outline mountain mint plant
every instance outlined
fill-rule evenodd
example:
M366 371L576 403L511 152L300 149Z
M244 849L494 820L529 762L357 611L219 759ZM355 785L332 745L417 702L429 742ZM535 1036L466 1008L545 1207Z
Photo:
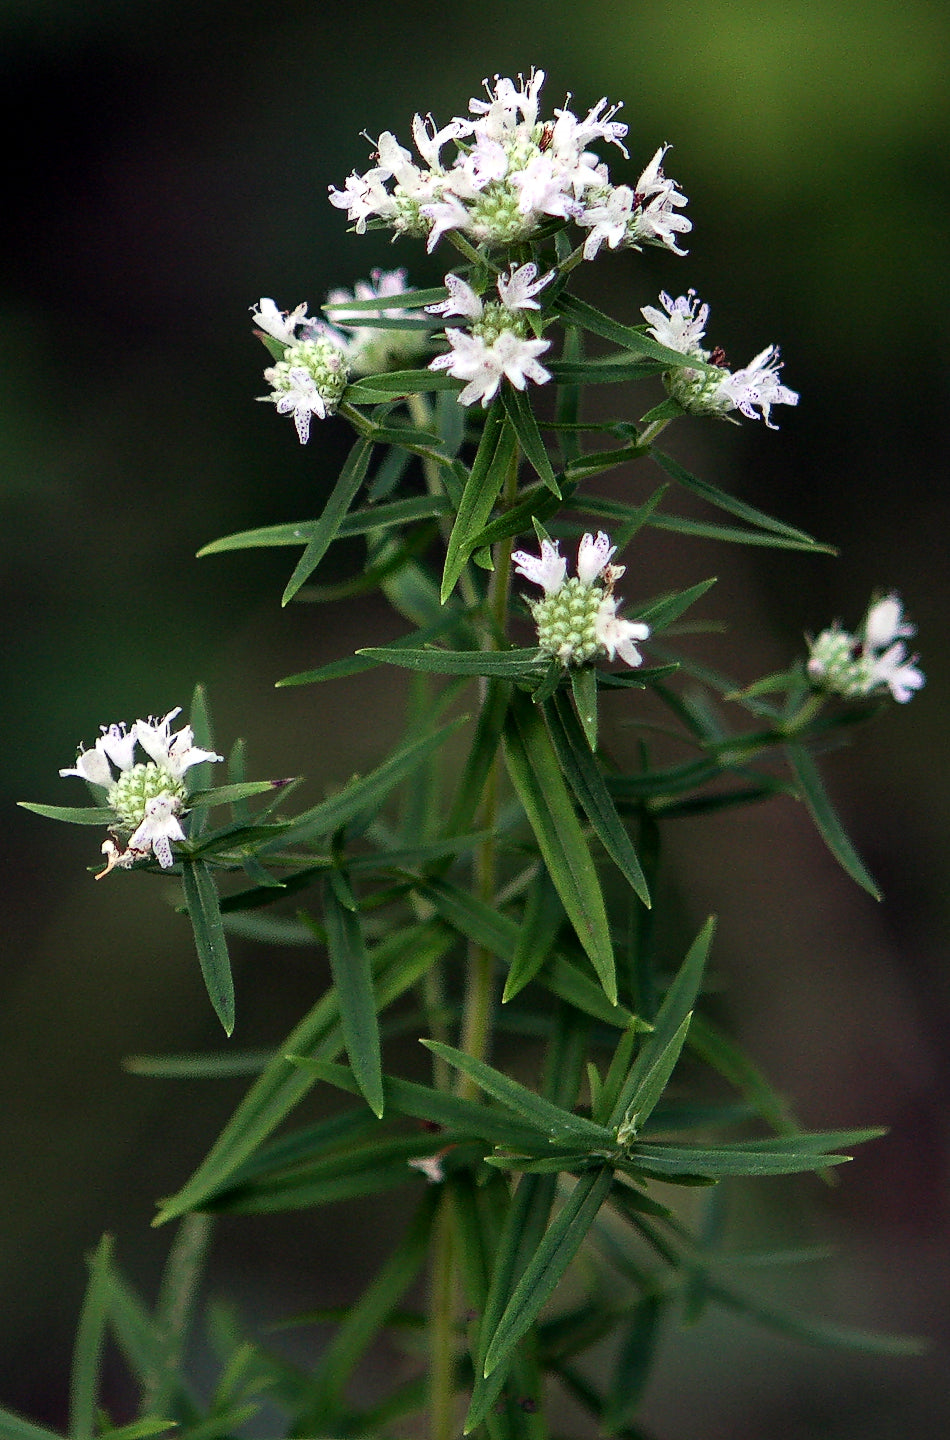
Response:
M321 316L262 297L251 313L269 356L267 399L306 443L314 421L353 429L355 442L319 515L212 541L202 555L274 545L301 550L282 599L332 597L309 582L338 538L363 545L362 590L379 589L405 627L394 642L366 646L277 683L305 686L387 667L409 672L406 733L391 754L372 754L368 770L296 815L278 814L294 784L246 781L242 743L221 759L200 688L188 724L172 734L175 717L110 725L62 776L87 782L93 807L28 806L42 816L107 827L107 868L163 876L179 885L210 998L228 1035L236 1020L227 931L271 941L276 904L283 937L326 955L331 983L314 986L299 1024L267 1060L207 1157L160 1206L157 1223L180 1222L157 1308L135 1294L105 1241L96 1253L74 1363L75 1435L133 1435L100 1409L96 1377L106 1336L112 1335L142 1395L135 1436L176 1428L179 1440L235 1433L264 1403L282 1436L548 1437L566 1393L589 1414L590 1433L643 1437L637 1413L657 1346L683 1322L729 1309L803 1337L894 1353L913 1342L813 1323L729 1277L715 1239L727 1179L828 1171L878 1130L809 1132L707 1010L703 984L713 920L677 955L662 904L663 837L679 818L757 802L803 801L832 857L873 897L879 892L824 793L814 755L892 699L904 704L923 683L896 594L875 600L856 635L832 625L783 673L741 684L677 647L681 619L713 583L643 594L652 530L815 553L831 548L691 473L656 446L663 429L695 418L764 420L800 397L781 382L774 344L737 371L703 344L709 311L692 290L643 307L644 326L615 319L582 297L588 263L622 266L620 289L632 284L629 252L655 245L680 265L687 198L663 170L669 145L645 137L637 178L611 178L629 155L616 104L542 112L543 71L496 78L448 124L417 114L409 151L388 131L377 138L370 168L329 193L356 233L385 228L403 249L448 252L443 286L416 289L402 267L330 293ZM340 1201L375 1196L392 1253L362 1295L319 1317L334 1333L291 1363L249 1317L211 1320L220 1381L191 1387L184 1342L211 1218L301 1210L325 1228ZM405 1354L382 1393L363 1390L358 1365L382 1333ZM226 1072L215 1056L174 1059L175 1072L209 1077ZM326 1120L296 1112L316 1087L338 1103ZM397 1034L421 1041L418 1066L401 1075ZM702 522L675 508L682 489L710 507ZM673 727L686 760L658 754L656 736ZM412 1200L406 1230L394 1233L394 1188ZM619 400L612 419L588 392L608 383ZM625 466L621 500L597 482ZM207 789L212 765L226 765L224 783Z

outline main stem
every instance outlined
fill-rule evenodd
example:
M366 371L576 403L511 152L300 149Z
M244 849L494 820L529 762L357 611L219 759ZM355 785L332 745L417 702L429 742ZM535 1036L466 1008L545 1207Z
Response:
M456 1319L456 1238L451 1194L444 1194L433 1236L430 1282L430 1440L456 1440L458 1425L454 1410L454 1373L457 1344ZM488 1053L491 1035L492 990L494 958L483 946L469 945L460 1036L460 1048L467 1054L483 1060ZM497 858L494 831L497 822L501 753L495 755L482 798L481 825L488 835L475 852L473 881L475 893L485 904L492 904L497 887ZM508 540L498 545L488 595L489 620L484 640L493 648L506 631L510 586L512 541ZM511 507L517 495L518 457L517 450L505 481L503 505ZM459 1076L458 1094L474 1099L478 1089L467 1077ZM485 698L485 685L482 681L482 704Z

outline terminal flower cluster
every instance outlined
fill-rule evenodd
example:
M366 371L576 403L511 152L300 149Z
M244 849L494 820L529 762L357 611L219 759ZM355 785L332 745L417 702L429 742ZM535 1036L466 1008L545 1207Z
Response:
M550 373L539 363L538 357L549 348L551 342L530 334L525 311L541 309L535 297L554 277L553 270L538 278L536 265L530 262L499 276L497 283L498 301L483 302L468 283L454 274L445 275L445 283L450 295L444 302L426 307L431 314L461 316L469 322L469 328L447 327L444 336L451 349L430 362L430 369L444 369L451 375L467 382L458 397L460 404L469 405L479 399L484 408L497 392L505 376L518 389L524 390L529 379L540 385L551 379Z
M171 842L186 839L178 817L185 809L186 791L183 776L191 766L206 761L221 761L224 757L196 746L190 724L171 734L171 723L180 713L180 706L160 719L138 720L128 729L124 722L104 726L92 750L80 749L75 767L60 769L60 777L76 776L105 791L105 804L114 812L116 831L129 834L126 850L122 853L111 839L104 841L102 849L108 863L98 878L115 867L127 868L152 852L163 869L173 865ZM136 762L135 751L138 744L149 759Z
M612 593L615 582L625 573L625 567L609 563L616 549L603 531L594 536L584 533L578 549L576 576L567 577L567 560L559 554L559 542L542 538L540 557L518 550L511 556L517 572L544 590L544 599L528 602L536 623L540 649L566 667L587 664L601 654L613 659L617 655L630 667L640 666L643 659L634 642L647 639L651 630L645 623L628 621L616 615L621 600Z
M916 665L917 656L908 656L904 640L916 634L915 627L904 620L902 603L897 595L892 593L872 603L856 635L846 631L837 622L809 642L808 676L816 687L852 699L863 698L889 691L898 703L906 703L925 682L925 677Z
M612 185L607 165L589 147L598 141L617 146L627 156L623 140L628 127L613 118L619 108L603 98L581 119L566 107L554 111L554 119L539 118L539 93L545 78L544 71L532 69L525 80L495 76L493 86L484 81L487 99L471 99L468 117L456 117L440 129L431 116L415 115L411 128L420 165L391 132L383 132L376 143L375 165L364 174L351 173L342 190L330 186L330 203L345 211L360 234L371 220L410 236L425 237L430 253L444 233L457 232L477 244L508 246L530 240L552 221L573 221L590 232L584 246L584 258L594 258L603 243L612 248L658 244L681 254L674 237L691 229L691 222L677 212L688 202L661 167L667 147L661 145L633 187ZM447 144L455 145L455 157L446 164L442 153Z
M750 419L762 418L769 429L778 429L769 420L771 409L776 404L798 405L799 394L779 382L782 364L778 347L770 344L742 369L733 372L727 368L722 350L708 351L701 345L710 308L702 302L691 288L686 295L672 299L665 291L659 296L662 310L646 305L641 311L648 323L648 332L661 344L686 356L694 356L705 364L702 370L684 367L665 373L664 380L669 394L689 413L725 416L735 409Z

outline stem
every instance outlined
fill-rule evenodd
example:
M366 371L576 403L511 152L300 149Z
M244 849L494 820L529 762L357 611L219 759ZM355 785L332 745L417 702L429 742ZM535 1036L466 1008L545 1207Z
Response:
M455 1262L456 1258L455 1229L451 1191L445 1186L433 1229L433 1259L430 1283L430 1351L431 1355L429 1416L431 1440L454 1440L457 1430L454 1408L455 1330Z
M638 448L646 448L650 446L670 422L670 418L660 420L656 420L646 427L643 431L639 433L637 441Z
M460 1045L465 1054L485 1060L489 1049L491 1026L493 955L484 947L473 945L469 951ZM494 832L497 819L501 756L496 754L483 794L480 826L490 835L476 850L474 865L474 886L477 897L488 905L493 904L497 882L497 862ZM510 537L496 547L495 567L490 584L488 608L494 635L505 635L510 586L513 539ZM516 500L519 455L516 449L504 487L503 506L508 509ZM461 1074L458 1079L458 1093L465 1098L476 1098L478 1086L468 1077Z

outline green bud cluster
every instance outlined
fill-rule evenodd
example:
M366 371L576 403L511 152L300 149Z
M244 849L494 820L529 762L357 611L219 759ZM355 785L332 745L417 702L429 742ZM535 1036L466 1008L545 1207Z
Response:
M869 694L876 685L873 654L863 653L854 636L843 630L830 629L822 633L812 646L808 667L809 676L820 688L850 699L861 698Z
M290 375L291 369L302 368L311 375L329 413L333 412L341 399L349 378L349 368L345 354L333 340L322 334L296 342L285 350L283 359L268 370L267 377L276 391L294 389L294 383Z
M582 665L589 662L605 649L597 637L597 620L606 592L598 585L586 585L577 577L571 577L556 591L539 601L531 602L532 613L538 628L538 639L541 650L561 660L564 665Z
M172 774L166 767L150 761L146 763L139 763L122 773L108 792L107 802L115 813L122 829L135 830L145 818L146 803L160 795L169 795L182 802L187 798L184 783Z

